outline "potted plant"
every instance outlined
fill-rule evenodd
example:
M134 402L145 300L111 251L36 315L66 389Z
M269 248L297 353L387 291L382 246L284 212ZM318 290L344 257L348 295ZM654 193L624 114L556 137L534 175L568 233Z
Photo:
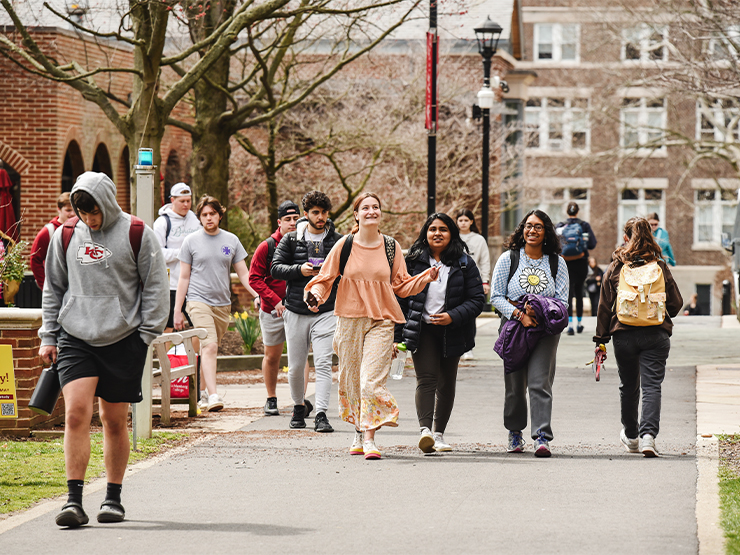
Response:
M5 251L4 257L0 263L0 280L3 284L3 296L6 306L14 306L14 299L19 290L21 282L29 266L27 258L23 255L23 251L27 249L28 245L27 241L22 240L17 242L0 231L0 235L8 240L8 245Z

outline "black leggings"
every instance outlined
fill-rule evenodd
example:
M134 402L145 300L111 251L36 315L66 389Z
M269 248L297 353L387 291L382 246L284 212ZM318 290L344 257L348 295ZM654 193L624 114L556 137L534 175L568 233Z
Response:
M426 427L435 432L444 433L454 405L457 370L460 357L443 357L444 335L444 326L429 325L422 321L418 348L413 355L414 366L417 379L416 395L415 397L417 414L420 427Z
M569 274L569 295L568 302L569 314L573 316L572 307L572 300L575 296L576 304L576 316L580 319L583 315L583 293L584 283L588 273L588 256L575 260L566 262Z

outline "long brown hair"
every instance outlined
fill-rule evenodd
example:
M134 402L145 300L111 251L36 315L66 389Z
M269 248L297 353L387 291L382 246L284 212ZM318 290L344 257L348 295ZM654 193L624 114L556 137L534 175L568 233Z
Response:
M616 249L614 253L614 258L626 264L642 259L648 262L662 257L662 250L653 237L651 228L648 220L642 217L633 217L628 220L625 225L623 231L628 240L626 244Z
M362 202L363 201L368 198L374 198L378 203L379 207L382 212L382 206L381 201L378 195L372 192L364 192L359 195L355 200L353 204L353 213L359 211L359 207ZM359 230L359 222L355 217L355 222L353 227L350 233L355 235Z

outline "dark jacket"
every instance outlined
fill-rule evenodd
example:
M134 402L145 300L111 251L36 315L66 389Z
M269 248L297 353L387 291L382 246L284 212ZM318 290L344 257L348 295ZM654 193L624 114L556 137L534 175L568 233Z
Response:
M558 299L541 295L526 294L517 301L516 305L518 309L523 310L526 302L535 310L535 318L538 322L538 326L526 328L516 320L507 320L501 327L498 338L493 350L503 359L505 372L507 375L526 366L531 353L543 335L556 335L562 332L568 324L568 311L566 305Z
M587 242L586 249L584 252L582 257L588 258L588 251L595 249L597 242L596 237L589 223L578 218L569 218L564 221L560 222L556 225L556 230L566 226L571 223L577 223L581 225L583 232L589 234L589 238ZM575 260L581 260L579 258Z
M444 311L448 313L452 319L452 323L445 327L444 334L443 356L449 358L458 357L473 348L476 330L475 319L482 311L485 298L479 271L471 257L464 254L465 268L462 267L459 260L452 265L448 278ZM429 285L420 293L408 298L397 298L407 322L403 324L397 324L395 328L395 342L405 342L407 349L413 353L418 349L423 311ZM415 260L406 259L409 274L413 276L418 275L430 267L427 255L423 254Z
M634 326L630 326L620 322L614 309L619 283L620 273L624 263L614 259L603 275L600 299L598 308L596 333L592 340L596 343L608 343L611 337L615 331L623 330L638 329ZM658 327L665 329L671 336L673 325L671 318L677 316L683 305L683 299L668 267L663 260L659 259L658 264L662 270L665 282L666 296L666 314L662 323Z
M277 246L274 255L270 273L273 278L287 282L287 290L284 305L290 311L298 314L311 315L316 314L309 310L304 300L304 288L313 276L304 276L301 272L301 266L308 261L308 251L305 239L305 229L308 224L304 217L297 221L297 230L285 235ZM339 239L344 237L336 231L332 220L326 222L327 234L323 242L326 256ZM319 313L333 312L339 278L334 283L331 294L325 303L319 306Z

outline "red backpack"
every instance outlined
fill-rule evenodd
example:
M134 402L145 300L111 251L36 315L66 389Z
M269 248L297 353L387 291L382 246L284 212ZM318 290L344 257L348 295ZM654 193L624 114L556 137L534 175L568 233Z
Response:
M131 215L131 223L129 233L129 239L133 252L135 261L138 262L138 258L145 226L144 222L138 217ZM80 218L76 216L65 221L62 230L62 246L65 257L76 225Z

